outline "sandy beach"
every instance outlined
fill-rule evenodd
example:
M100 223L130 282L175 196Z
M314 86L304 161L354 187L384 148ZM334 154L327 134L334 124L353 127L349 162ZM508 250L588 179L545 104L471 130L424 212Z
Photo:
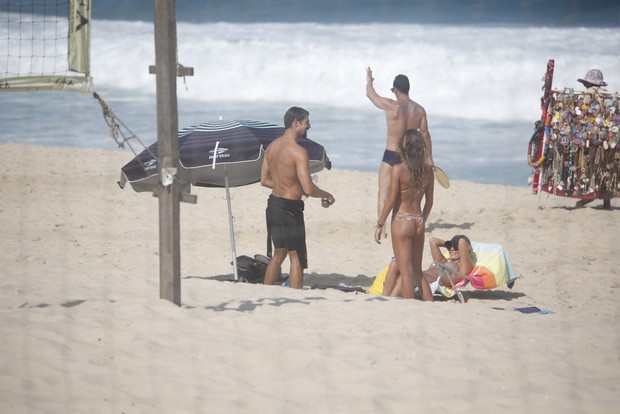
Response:
M367 288L392 254L390 240L378 246L373 239L376 199L376 174L335 169L320 172L318 185L334 194L337 203L325 210L315 198L305 202L309 261L304 290L221 281L232 278L230 242L224 189L195 188L198 204L181 204L181 307L159 298L159 243L157 199L150 194L117 187L121 167L134 157L129 152L1 144L0 149L0 264L0 319L0 413L320 413L483 412L504 413L616 413L620 402L619 260L618 249L620 203L612 199L613 211L603 211L600 199L581 209L572 209L576 201L547 195L535 196L526 188L453 181L447 190L436 185L434 206L426 228L427 234L446 238L463 233L475 241L503 244L519 277L513 288L465 292L466 303L438 298L433 304L332 289L312 289L313 284ZM257 184L232 189L237 255L265 254L264 208L269 191ZM550 313L523 314L513 308L535 306ZM430 264L429 246L425 247L424 268Z

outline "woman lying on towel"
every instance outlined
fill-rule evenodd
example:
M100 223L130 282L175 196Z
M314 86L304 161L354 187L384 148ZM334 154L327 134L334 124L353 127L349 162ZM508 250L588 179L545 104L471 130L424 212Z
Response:
M432 257L434 262L442 263L467 276L474 268L474 255L469 238L464 235L455 235L452 239L445 241L436 237L429 237L429 243ZM390 264L385 280L383 296L401 296L400 278L397 265L394 259ZM448 277L444 274L439 278L439 268L431 264L429 268L423 272L425 280L431 285L431 290L435 291L438 280L441 285L451 287ZM457 284L464 278L459 275L454 273L453 280ZM447 249L448 253L448 258L443 253L441 248Z
M464 275L468 275L474 268L474 260L475 256L469 238L464 235L455 235L451 240L445 241L435 237L431 237L429 241L432 257L434 262L442 263ZM432 265L423 274L430 284L438 280L439 268ZM444 273L439 281L443 286L452 286L447 276ZM457 284L465 278L455 273L453 276L454 283ZM447 258L439 248L444 247L448 250L449 258Z

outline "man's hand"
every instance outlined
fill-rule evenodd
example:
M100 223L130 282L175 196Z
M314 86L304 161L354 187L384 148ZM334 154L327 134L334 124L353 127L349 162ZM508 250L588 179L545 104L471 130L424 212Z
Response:
M329 204L330 205L334 204L335 203L335 199L332 194L328 193L326 194L329 194L325 197L322 197L322 200L326 200Z
M374 79L372 75L372 71L370 67L367 67L367 83L371 83L375 80Z

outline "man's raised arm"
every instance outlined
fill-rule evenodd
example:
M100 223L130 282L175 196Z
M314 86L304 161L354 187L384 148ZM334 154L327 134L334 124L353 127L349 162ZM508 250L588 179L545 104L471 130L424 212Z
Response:
M388 98L382 97L378 94L374 88L373 83L374 78L372 76L372 71L369 66L367 69L367 74L366 95L373 104L378 108L384 110L388 110L392 101Z

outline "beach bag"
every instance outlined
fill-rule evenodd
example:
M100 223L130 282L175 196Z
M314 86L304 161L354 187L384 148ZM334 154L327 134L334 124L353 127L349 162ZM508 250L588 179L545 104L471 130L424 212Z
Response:
M237 268L240 280L243 282L258 284L256 283L263 283L267 267L269 262L269 258L263 255L258 254L253 257L245 255L238 256L236 259Z

